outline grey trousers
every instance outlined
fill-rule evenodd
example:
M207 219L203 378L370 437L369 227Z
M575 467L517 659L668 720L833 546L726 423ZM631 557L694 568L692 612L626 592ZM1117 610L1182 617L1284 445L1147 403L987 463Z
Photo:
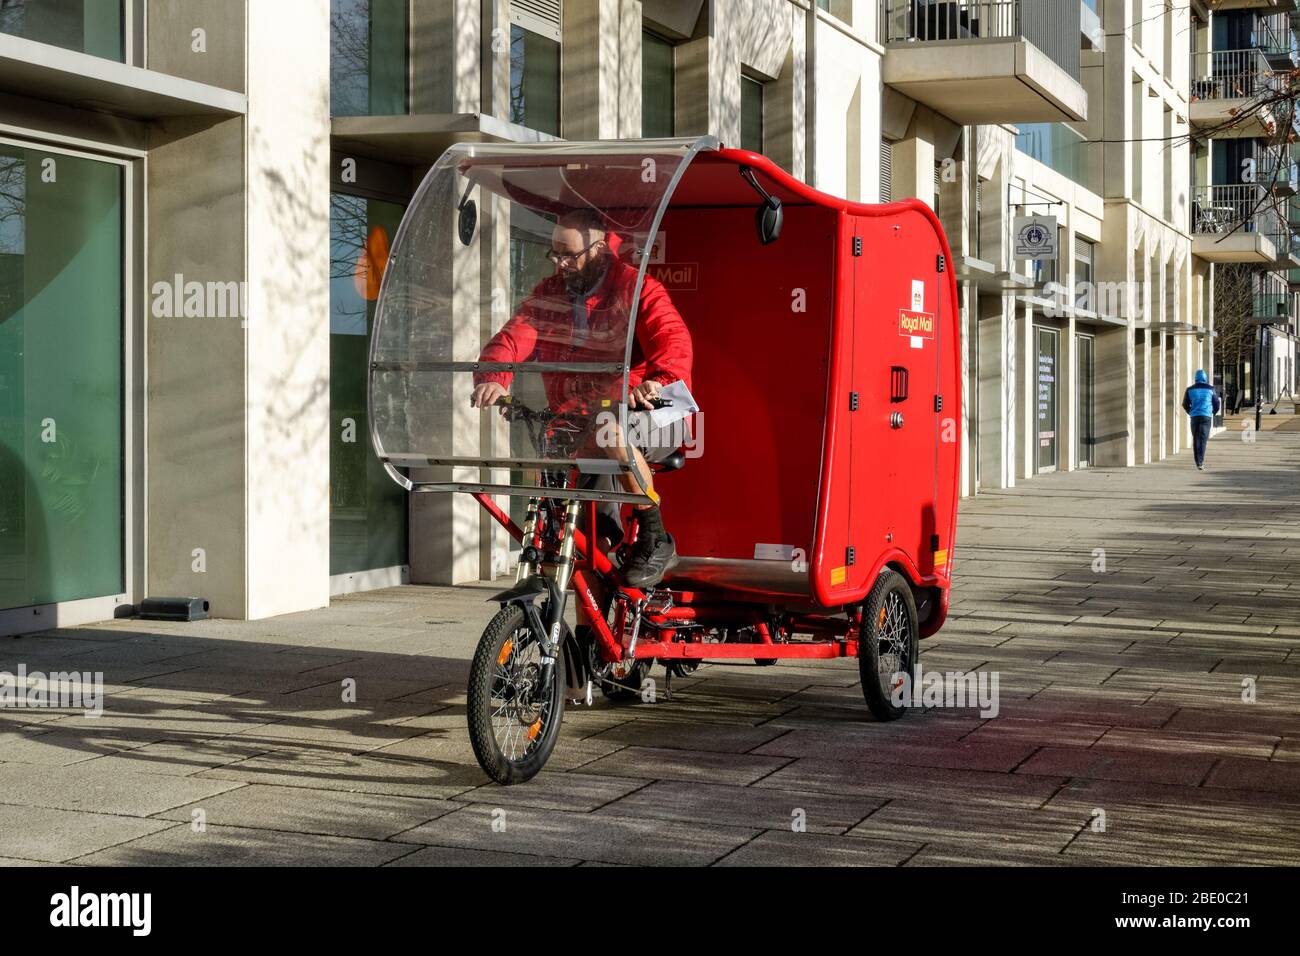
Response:
M656 429L651 426L647 412L635 411L628 414L627 435L628 444L639 448L648 463L661 462L683 446L686 440L685 421L681 420L664 429ZM621 504L615 501L602 501L597 504L598 531L616 544L622 539ZM596 490L621 490L613 475L593 475L584 482L584 486Z

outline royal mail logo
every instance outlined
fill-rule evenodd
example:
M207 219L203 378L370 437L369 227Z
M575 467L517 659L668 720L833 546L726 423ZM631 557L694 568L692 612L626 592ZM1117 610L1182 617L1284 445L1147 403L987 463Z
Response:
M905 336L911 336L929 339L934 339L934 316L928 313L905 310L900 310L899 329L899 334Z
M695 290L697 286L697 279L698 265L694 263L679 263L673 264L650 265L647 272L667 289L672 290Z

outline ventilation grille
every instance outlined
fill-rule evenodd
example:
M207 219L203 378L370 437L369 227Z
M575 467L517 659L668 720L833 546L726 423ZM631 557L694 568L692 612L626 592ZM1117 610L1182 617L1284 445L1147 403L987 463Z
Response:
M882 139L880 150L880 202L885 203L892 201L892 142Z
M562 39L561 28L561 0L510 0L510 22L520 27L558 41Z

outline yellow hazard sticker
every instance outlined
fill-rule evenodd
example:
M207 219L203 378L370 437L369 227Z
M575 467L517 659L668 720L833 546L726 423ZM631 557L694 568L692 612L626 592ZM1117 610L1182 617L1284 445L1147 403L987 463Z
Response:
M831 570L830 577L830 581L831 585L836 585L843 584L846 579L846 566L841 566Z
M934 567L941 567L946 565L948 560L948 550L945 549L934 551Z

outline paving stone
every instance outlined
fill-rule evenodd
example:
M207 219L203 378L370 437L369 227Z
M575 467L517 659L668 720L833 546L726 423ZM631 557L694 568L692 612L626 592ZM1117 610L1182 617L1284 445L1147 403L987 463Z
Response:
M7 803L54 809L75 810L131 816L147 816L239 786L234 782L127 772L105 767L92 760L67 766L43 768L35 773L30 765L13 763L0 765L0 792Z
M479 767L464 764L388 756L384 757L321 749L314 747L270 752L232 764L200 772L189 779L334 789L356 792L445 799L482 784L487 778Z
M778 866L782 867L799 866L899 866L921 850L921 843L904 843L877 839L837 837L808 832L767 831L734 851L718 862L717 866Z
M1090 820L1082 811L1060 808L1013 808L984 805L965 807L955 813L952 804L929 802L922 793L913 798L893 800L849 831L851 835L918 842L930 847L969 843L1010 852L1032 851L1045 854L1060 853Z
M459 808L458 804L443 800L280 786L249 785L164 812L155 818L191 823L195 810L203 811L206 826L253 828L380 840L388 838Z
M426 846L391 861L385 866L410 867L487 867L506 868L559 866L576 866L580 860L456 847ZM610 864L599 864L589 861L585 865L614 865Z
M642 747L627 747L608 756L585 765L574 772L630 776L648 779L670 779L748 785L766 776L789 762L788 758Z
M619 776L603 776L592 773L543 772L523 784L504 787L492 783L458 794L454 801L488 804L506 809L524 807L576 811L589 811L610 805L624 797L645 787L651 781Z
M797 819L807 832L843 833L884 804L884 798L767 789L756 787L739 787L672 781L660 781L639 788L630 794L604 806L598 813L630 817L650 817L687 824L696 822L723 825L742 824L770 829L791 828Z
M1194 788L1204 780L1214 764L1214 758L1203 754L1176 754L1119 752L1094 748L1043 748L1017 768L1017 775L1037 775L1100 778L1178 784Z
M400 843L224 826L209 826L202 832L195 832L190 825L180 824L158 833L78 858L75 863L88 866L310 866L315 867L378 866L411 852L411 847Z
M78 812L26 805L7 804L0 804L0 857L14 857L19 862L53 863L65 861L150 834L174 825L168 822L94 812Z
M700 824L669 823L656 819L524 809L507 810L502 814L487 806L471 806L401 834L401 841L563 858L578 851L584 859L645 865L707 865L754 837L759 831L741 826L725 827Z

